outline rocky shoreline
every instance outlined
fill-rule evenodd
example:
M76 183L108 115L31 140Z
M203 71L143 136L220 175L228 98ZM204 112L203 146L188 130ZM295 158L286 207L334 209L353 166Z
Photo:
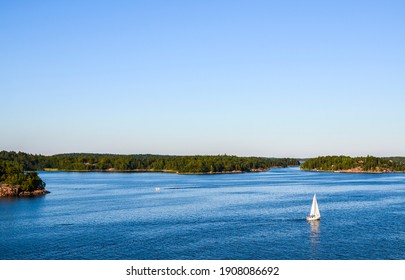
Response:
M22 190L21 186L15 186L7 184L0 184L0 197L35 197L44 195L50 193L50 192L44 189L40 190L35 190L31 192L27 191L22 191Z

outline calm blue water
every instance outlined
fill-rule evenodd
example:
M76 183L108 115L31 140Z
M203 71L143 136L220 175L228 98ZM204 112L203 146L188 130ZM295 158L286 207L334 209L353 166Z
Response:
M269 172L223 175L183 175L156 173L79 173L47 172L39 173L52 193L44 197L32 199L0 199L0 259L405 259L405 174L346 174L305 172L295 168L273 169ZM304 218L309 212L314 191L316 192L322 217L321 222L307 223Z

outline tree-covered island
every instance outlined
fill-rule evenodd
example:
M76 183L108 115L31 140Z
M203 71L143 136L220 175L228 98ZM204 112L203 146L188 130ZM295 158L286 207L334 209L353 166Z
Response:
M301 169L305 170L316 171L348 172L355 173L378 173L401 172L405 172L405 158L401 157L396 157L382 158L370 156L364 157L333 156L324 156L306 160L301 166Z
M170 172L182 174L214 174L229 173L252 172L264 171L274 167L298 166L300 164L298 159L284 158L241 157L225 155L209 156L179 156L157 155L126 155L104 154L62 154L49 156L35 155L19 152L10 152L2 151L0 154L0 161L5 161L14 162L20 164L24 170L29 171L49 170L60 171L108 171L131 172Z
M24 172L24 171L21 165L14 161L0 160L0 197L35 196L42 195L50 192L45 190L45 183L41 179L36 172Z

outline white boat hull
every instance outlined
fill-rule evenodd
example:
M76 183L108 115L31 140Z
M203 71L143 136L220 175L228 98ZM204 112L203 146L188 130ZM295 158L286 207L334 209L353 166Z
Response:
M306 219L307 221L311 221L320 220L320 216L307 216Z

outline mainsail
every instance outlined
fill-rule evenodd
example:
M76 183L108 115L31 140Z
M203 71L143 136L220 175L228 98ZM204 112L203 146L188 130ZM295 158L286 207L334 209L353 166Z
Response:
M320 213L317 202L316 198L316 194L314 194L313 200L311 208L310 216L320 217Z

